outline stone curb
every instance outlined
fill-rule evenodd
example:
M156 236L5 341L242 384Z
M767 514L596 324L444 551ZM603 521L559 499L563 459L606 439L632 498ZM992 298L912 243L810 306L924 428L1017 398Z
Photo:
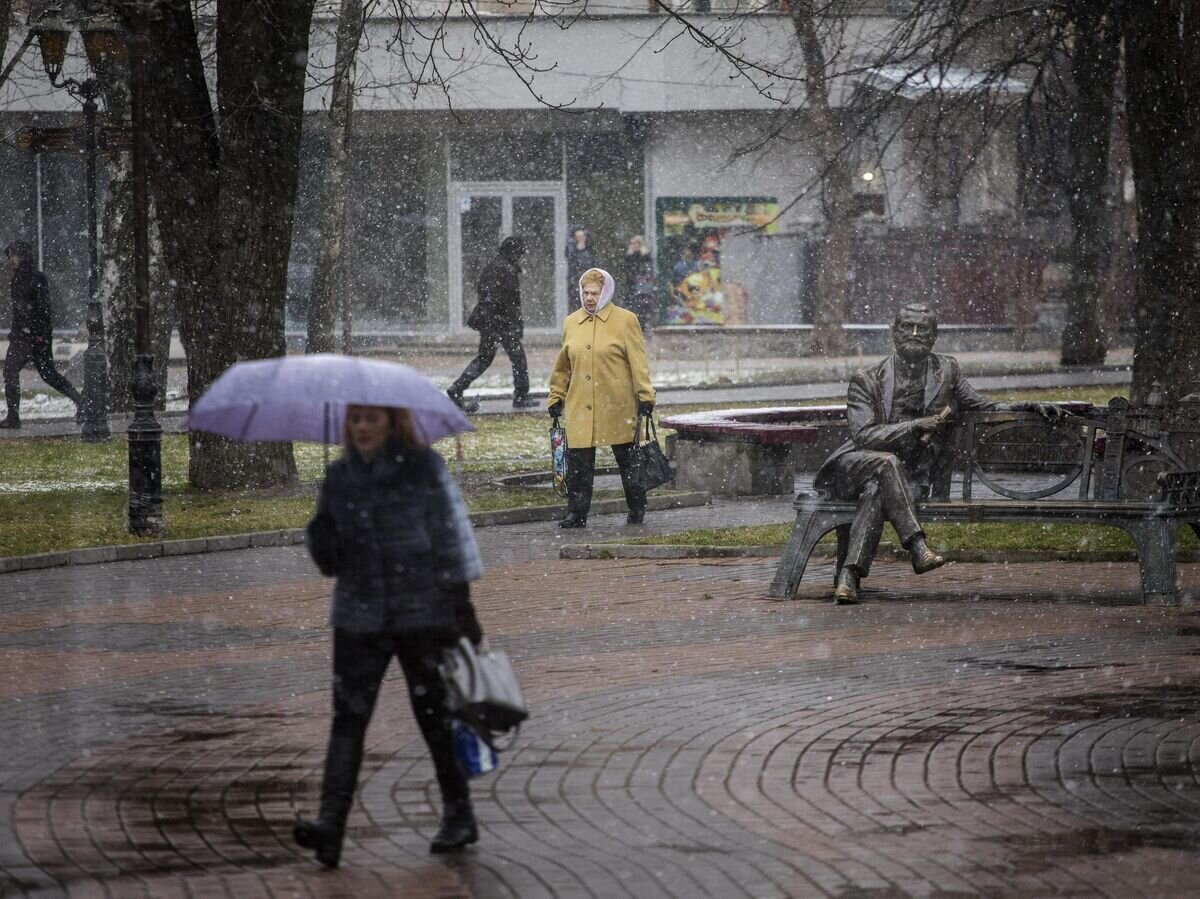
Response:
M741 546L645 544L597 543L566 545L560 549L559 559L569 560L654 559L665 560L708 558L766 558L782 556L783 545L763 545ZM1056 552L1050 551L1031 551L1009 552L990 550L962 550L943 553L948 562L996 564L1025 564L1055 562L1107 563L1137 562L1135 551ZM883 543L876 556L877 561L908 561L908 553ZM1200 552L1190 550L1176 553L1176 562L1200 563ZM830 559L836 554L833 545L820 544L814 549L813 556Z
M264 547L275 547L303 544L305 532L302 528L205 537L96 547L0 558L0 574L57 567L78 566ZM470 519L475 527L558 520L566 513L564 505L526 507L492 512L470 513ZM647 508L652 511L708 505L711 501L710 495L703 492L691 492L648 497ZM593 502L592 514L614 514L626 510L624 500L612 499Z

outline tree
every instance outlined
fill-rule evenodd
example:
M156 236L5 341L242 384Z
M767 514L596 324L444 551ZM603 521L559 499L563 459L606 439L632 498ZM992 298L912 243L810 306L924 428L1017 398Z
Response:
M363 29L364 11L362 0L342 0L338 21L332 91L328 116L329 156L327 160L321 207L320 240L309 303L307 329L307 353L334 352L334 323L342 263L342 246L345 235L351 122L353 108L355 63Z
M233 362L284 354L284 302L298 164L305 73L313 0L219 0L215 3L216 111L210 99L196 17L187 0L161 3L161 14L148 21L147 125L156 153L150 154L149 171L164 257L175 288L181 335L187 355L189 395L193 401ZM247 444L193 433L188 476L197 487L269 486L294 480L295 466L290 444Z
M1196 388L1200 375L1200 215L1200 176L1194 167L1200 144L1200 9L1185 0L1146 0L1116 4L1123 40L1128 97L1127 116L1137 209L1135 340L1133 376L1133 399L1144 400L1155 381L1162 383L1167 400L1177 399Z
M1063 365L1099 365L1105 361L1109 340L1103 329L1102 300L1106 272L1111 268L1113 217L1109 213L1110 140L1115 101L1114 88L1120 57L1120 35L1111 12L1098 3L1079 3L1074 12L1071 28L1070 64L1073 108L1066 111L1071 159L1066 188L1072 226L1070 282L1067 297L1067 315L1061 341L1061 361Z

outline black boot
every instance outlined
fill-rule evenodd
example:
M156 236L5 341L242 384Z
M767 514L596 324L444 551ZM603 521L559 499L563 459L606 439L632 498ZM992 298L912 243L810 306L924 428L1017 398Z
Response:
M470 800L445 802L442 823L430 846L430 853L441 854L455 852L478 841L478 830Z
M585 528L587 520L586 515L581 515L574 512L568 512L568 515L558 522L558 528Z
M320 815L316 821L300 819L293 828L294 841L303 848L314 850L317 861L328 868L336 868L339 864L345 830L345 823L352 803L362 756L362 742L352 737L334 736L330 739L325 765Z
M465 413L474 413L478 411L480 407L480 403L474 399L467 399L462 394L449 389L446 395Z
M645 509L644 507L642 508L630 508L627 515L626 524L631 525L640 525L644 523Z
M0 429L20 429L21 427L19 416L10 412L5 419L0 420Z

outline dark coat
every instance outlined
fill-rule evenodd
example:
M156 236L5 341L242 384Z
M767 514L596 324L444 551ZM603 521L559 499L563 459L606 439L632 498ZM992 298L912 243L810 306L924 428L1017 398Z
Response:
M832 495L836 479L836 460L851 450L872 450L890 452L902 457L912 454L918 447L919 434L912 421L889 423L895 386L895 356L889 356L879 364L854 374L850 380L847 399L847 421L851 437L825 460L814 479L814 488ZM987 411L1003 408L1002 404L985 399L976 392L962 374L958 361L954 357L930 354L927 365L923 407L925 416L934 415L948 405L954 414L963 411ZM934 458L940 457L945 449L935 436L926 450Z
M624 258L624 294L627 299L633 297L641 295L651 295L657 293L657 285L653 258L647 253L627 253Z
M523 328L519 279L520 269L517 260L501 251L485 266L477 282L477 304L467 320L467 326L481 332L503 332Z
M328 467L313 520L308 525L305 544L323 574L337 577L329 622L336 628L360 634L396 634L435 631L461 633L463 585L480 577L483 569L463 500L440 456L430 448L404 448L393 442L373 460L365 461L352 451Z
M589 269L598 267L597 259L591 244L591 236L590 232L585 231L585 247L581 250L576 247L573 235L575 230L581 230L577 227L570 230L565 252L567 266L568 306L579 300L579 278Z
M32 343L49 343L52 337L51 306L47 279L43 273L34 269L28 261L24 261L13 273L10 283L12 306L12 317L10 341L22 341Z

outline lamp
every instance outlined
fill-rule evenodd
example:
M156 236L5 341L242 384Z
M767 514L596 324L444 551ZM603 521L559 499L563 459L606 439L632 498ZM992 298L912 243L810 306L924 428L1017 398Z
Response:
M88 60L93 70L99 73L107 66L124 66L127 61L127 51L123 31L114 19L104 13L86 18L81 25L81 32Z
M44 68L52 83L56 83L61 74L66 55L71 29L57 8L50 8L41 15L32 30L36 35L38 41Z

